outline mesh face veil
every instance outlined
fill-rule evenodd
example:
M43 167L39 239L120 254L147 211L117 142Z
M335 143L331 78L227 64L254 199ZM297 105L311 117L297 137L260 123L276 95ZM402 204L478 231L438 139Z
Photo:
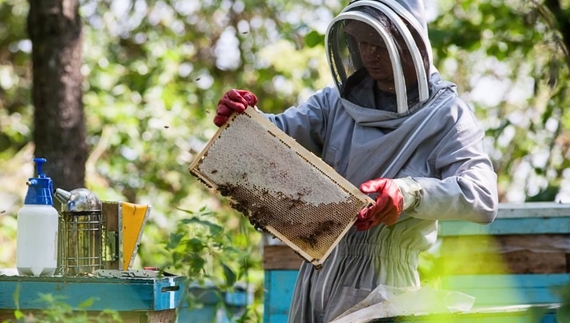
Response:
M429 52L425 50L425 44L416 44L409 26L417 25L417 21L409 21L410 17L402 18L396 11L382 1L360 0L352 3L348 6L329 24L325 42L328 61L340 95L344 98L354 85L364 78L369 77L375 80L379 90L396 93L397 107L398 114L407 113L408 109L408 101L407 92L412 87L417 87L420 102L425 102L429 97L427 77L427 69L430 61ZM421 39L421 32L416 30L416 34ZM420 51L418 45L425 51L423 56Z

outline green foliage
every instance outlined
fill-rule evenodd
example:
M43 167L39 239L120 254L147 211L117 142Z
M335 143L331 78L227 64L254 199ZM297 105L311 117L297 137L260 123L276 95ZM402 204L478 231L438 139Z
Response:
M39 298L35 301L39 304L37 308L45 308L42 310L34 311L33 313L18 309L14 311L14 320L4 322L25 323L55 322L68 323L120 323L122 320L118 312L111 310L106 310L90 313L89 309L93 304L96 299L90 298L78 305L77 308L73 308L67 304L65 298L53 296L52 294L39 293ZM18 307L19 302L19 286L14 295L15 304Z
M553 294L558 296L561 301L561 306L557 312L556 318L558 322L566 322L570 321L570 283L565 285L556 287L552 289Z
M543 5L506 1L482 1L473 0L460 2L450 1L439 1L441 13L429 26L436 67L452 67L440 70L444 77L456 83L460 93L473 106L487 133L487 145L499 178L500 198L502 202L553 201L568 198L560 195L561 189L554 190L568 176L563 174L565 163L564 152L568 150L568 116L564 111L570 104L569 96L564 94L568 92L570 71L560 38L559 31L553 29ZM550 194L539 194L547 189Z
M31 100L29 94L31 85L30 72L31 63L29 59L31 44L27 39L25 24L28 5L26 1L7 0L0 2L0 35L0 160L18 152L30 139L32 134L30 121L32 117Z
M231 234L221 225L214 222L215 214L204 207L196 212L189 210L180 210L188 215L178 222L165 247L167 253L170 257L160 268L176 272L189 278L187 288L200 286L209 289L224 292L234 291L239 282L246 291L254 289L261 284L262 276L258 243L250 244L252 232L251 226L245 224L241 226L242 234ZM262 305L260 301L262 290L258 290L257 300L241 316L242 320L255 318ZM203 302L192 293L188 293L184 299L190 309L199 308ZM217 307L224 306L224 298L219 295Z
M197 212L181 210L189 215L178 222L175 229L170 235L170 239L165 247L172 259L163 266L167 268L171 268L175 270L185 270L184 274L192 280L199 281L206 279L217 281L222 277L224 281L219 281L219 285L224 285L230 288L234 285L237 279L242 279L248 275L251 270L259 270L260 266L255 266L259 259L259 246L250 244L246 239L251 239L251 234L261 235L248 225L241 225L241 232L230 234L227 229L214 222L215 217L214 213L203 208ZM209 265L219 271L205 270ZM218 264L212 266L212 262Z

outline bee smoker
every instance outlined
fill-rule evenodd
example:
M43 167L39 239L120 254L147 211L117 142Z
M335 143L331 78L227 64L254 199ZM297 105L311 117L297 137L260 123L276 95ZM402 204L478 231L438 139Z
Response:
M69 192L58 188L55 192L55 197L62 203L58 236L59 236L59 271L62 276L74 276L87 274L91 274L96 270L101 269L103 264L103 239L104 219L102 213L102 203L94 193L84 188L75 189Z

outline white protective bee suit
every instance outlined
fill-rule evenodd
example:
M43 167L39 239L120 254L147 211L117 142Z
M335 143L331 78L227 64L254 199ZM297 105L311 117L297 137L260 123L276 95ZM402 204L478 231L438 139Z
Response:
M397 223L391 226L379 225L365 231L351 229L327 259L321 269L316 271L310 263L303 263L300 269L290 309L289 322L296 323L329 322L363 299L379 284L401 287L420 285L417 268L419 253L428 249L437 241L437 220L457 219L485 224L493 221L497 211L497 179L490 161L483 148L484 133L472 111L458 96L454 84L444 81L433 67L422 1L358 0L348 5L330 24L326 36L327 55L337 86L324 88L299 106L290 108L278 115L265 114L269 120L308 149L319 156L339 173L357 187L365 181L381 177L393 179L411 177L419 186L414 204L402 213ZM360 61L356 36L365 36L347 26L355 21L368 26L383 40L388 51L394 77L394 92L381 92ZM400 65L407 51L412 58L415 71L413 80L406 80ZM391 29L377 19L381 16L387 17L393 25Z

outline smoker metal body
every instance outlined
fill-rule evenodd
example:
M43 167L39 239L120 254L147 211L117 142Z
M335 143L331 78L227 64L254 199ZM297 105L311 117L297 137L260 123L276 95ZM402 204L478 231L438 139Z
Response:
M103 262L103 236L104 220L100 211L98 212L84 212L80 213L66 212L62 212L60 217L59 246L61 263L60 267L60 273L65 276L74 276L83 273L91 273L98 269L102 268Z
M85 273L91 273L101 268L102 264L104 219L102 213L101 202L94 193L84 188L79 188L68 192L58 188L55 193L56 198L62 203L58 232L59 264L59 271L62 276L73 276Z

